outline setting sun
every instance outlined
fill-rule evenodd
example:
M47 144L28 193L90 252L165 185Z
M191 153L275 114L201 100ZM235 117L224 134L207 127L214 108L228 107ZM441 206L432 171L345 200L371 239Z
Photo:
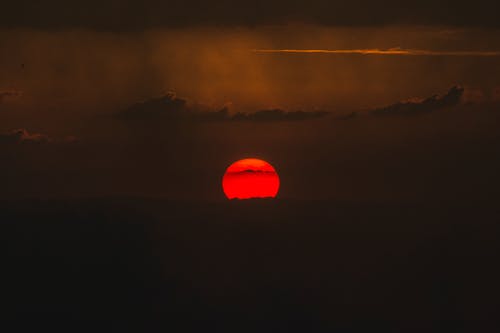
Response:
M253 158L248 158L237 161L230 165L227 169L223 177L222 183L223 191L228 199L239 199L262 198L276 197L279 189L280 183L279 177L272 165L265 161Z

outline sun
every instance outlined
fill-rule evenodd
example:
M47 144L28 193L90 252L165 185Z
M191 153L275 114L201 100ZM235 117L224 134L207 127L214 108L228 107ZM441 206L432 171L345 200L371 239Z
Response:
M253 158L246 158L233 163L227 168L222 180L223 191L228 199L240 199L263 198L273 198L277 195L280 185L280 180L278 175L273 166L264 160Z

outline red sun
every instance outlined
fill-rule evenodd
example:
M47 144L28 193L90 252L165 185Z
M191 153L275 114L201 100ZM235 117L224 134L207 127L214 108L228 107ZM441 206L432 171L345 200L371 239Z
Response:
M252 158L247 158L235 162L228 167L223 177L222 182L223 190L228 199L239 199L262 198L276 197L279 189L280 183L279 177L272 165L263 160Z

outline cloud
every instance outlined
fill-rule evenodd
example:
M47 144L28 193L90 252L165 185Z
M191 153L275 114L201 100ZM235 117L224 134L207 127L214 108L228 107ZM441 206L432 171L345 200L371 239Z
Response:
M173 92L169 92L164 95L156 98L152 98L145 101L134 104L117 114L117 117L126 120L156 120L160 119L179 120L183 118L187 118L192 111L187 106L187 101L179 98Z
M358 113L353 111L347 114L340 115L335 117L336 120L347 120L354 119L358 117Z
M35 133L30 133L25 129L16 129L11 131L3 133L0 133L0 144L43 144L48 143L52 141L47 135Z
M243 121L266 122L291 121L299 121L313 119L323 117L329 114L329 112L321 111L286 111L279 109L269 109L267 110L262 110L252 113L238 113L227 119L231 121Z
M261 110L251 113L247 113L239 112L232 115L227 107L215 111L207 106L191 104L184 99L178 98L174 93L170 92L160 97L154 98L133 105L120 112L116 116L117 118L128 121L159 121L180 122L184 121L195 122L267 122L294 121L300 121L322 117L328 115L330 112L318 111L286 111L279 109L269 109Z
M13 98L20 98L18 97L22 96L22 91L16 90L10 89L12 90L0 90L0 104L5 100Z
M445 56L468 57L500 57L500 51L442 51L419 49L404 49L397 47L399 48L381 49L255 49L251 52L258 53L272 53L283 54L292 53L315 54L353 55L374 55L397 56Z
M464 88L458 86L454 86L443 96L435 95L420 101L413 101L401 102L371 111L374 116L408 116L428 113L449 107L452 107L459 104L464 93Z
M229 109L226 107L218 111L198 112L193 118L199 121L210 122L220 121L233 122L278 122L301 121L323 117L329 115L329 112L321 111L287 111L280 109L265 109L250 113L239 112L234 114L230 114Z

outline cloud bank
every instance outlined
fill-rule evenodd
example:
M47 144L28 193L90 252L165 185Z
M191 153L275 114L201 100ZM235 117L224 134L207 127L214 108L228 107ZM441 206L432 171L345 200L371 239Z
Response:
M381 108L371 111L371 114L375 116L409 116L423 114L455 106L459 104L464 92L464 88L458 86L454 86L443 96L435 95L420 101L414 101L400 102Z
M127 121L162 121L177 122L181 121L200 122L272 122L295 121L301 121L323 117L329 115L329 112L321 111L287 111L280 109L265 109L250 113L237 112L232 115L227 107L214 111L205 106L190 104L184 99L177 97L175 93L170 92L162 96L134 104L116 114L116 118Z

